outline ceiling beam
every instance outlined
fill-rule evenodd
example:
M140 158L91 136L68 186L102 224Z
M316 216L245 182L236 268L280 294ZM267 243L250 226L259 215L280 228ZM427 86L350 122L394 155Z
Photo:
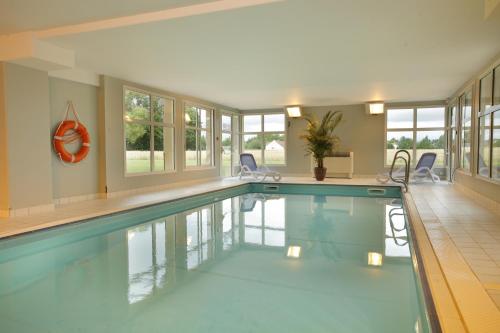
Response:
M123 27L154 22L199 15L216 12L226 11L241 8L266 4L284 1L286 0L219 0L206 3L180 7L140 14L133 15L84 23L64 26L43 30L33 32L35 36L42 39L60 36L77 34L82 33Z

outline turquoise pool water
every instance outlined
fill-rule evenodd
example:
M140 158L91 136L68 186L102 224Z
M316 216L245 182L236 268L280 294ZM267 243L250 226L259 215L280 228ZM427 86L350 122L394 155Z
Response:
M0 329L1 333L16 332L335 332L430 332L430 327L419 280L412 264L414 256L398 189L388 188L385 193L373 191L369 195L367 187L278 185L254 184L209 194L0 241Z

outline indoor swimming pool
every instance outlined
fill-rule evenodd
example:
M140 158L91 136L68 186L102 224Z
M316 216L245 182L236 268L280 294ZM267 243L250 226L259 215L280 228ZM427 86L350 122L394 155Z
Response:
M431 324L432 300L424 297L425 282L421 278L399 187L376 188L353 186L266 184L244 185L38 232L0 240L0 323L2 332L348 332L431 332L435 324Z

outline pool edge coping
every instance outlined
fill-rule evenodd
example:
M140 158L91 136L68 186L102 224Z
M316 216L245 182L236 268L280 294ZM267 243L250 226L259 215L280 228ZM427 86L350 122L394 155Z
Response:
M432 304L432 309L429 313L431 324L437 324L438 332L457 332L456 329L460 328L462 332L468 332L467 326L453 295L452 289L447 282L446 275L442 269L440 261L428 236L422 220L410 192L402 192L402 196L407 212L406 216L411 226L410 230L412 238L414 239L414 248L418 266L415 270L423 283L422 287L426 300L430 297ZM432 327L433 331L436 328Z

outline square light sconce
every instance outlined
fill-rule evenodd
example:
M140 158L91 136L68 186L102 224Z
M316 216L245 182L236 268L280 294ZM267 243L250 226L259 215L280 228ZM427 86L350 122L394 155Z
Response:
M185 113L185 122L187 123L191 122L191 119L188 113Z
M383 262L383 258L382 254L375 252L368 252L368 265L373 266L382 266Z
M301 251L301 247L299 246L289 246L287 252L287 257L292 258L300 258Z
M368 102L366 105L366 110L367 114L374 115L383 114L384 112L384 103L380 101L376 102Z
M286 106L285 108L289 118L297 118L302 116L301 106Z

